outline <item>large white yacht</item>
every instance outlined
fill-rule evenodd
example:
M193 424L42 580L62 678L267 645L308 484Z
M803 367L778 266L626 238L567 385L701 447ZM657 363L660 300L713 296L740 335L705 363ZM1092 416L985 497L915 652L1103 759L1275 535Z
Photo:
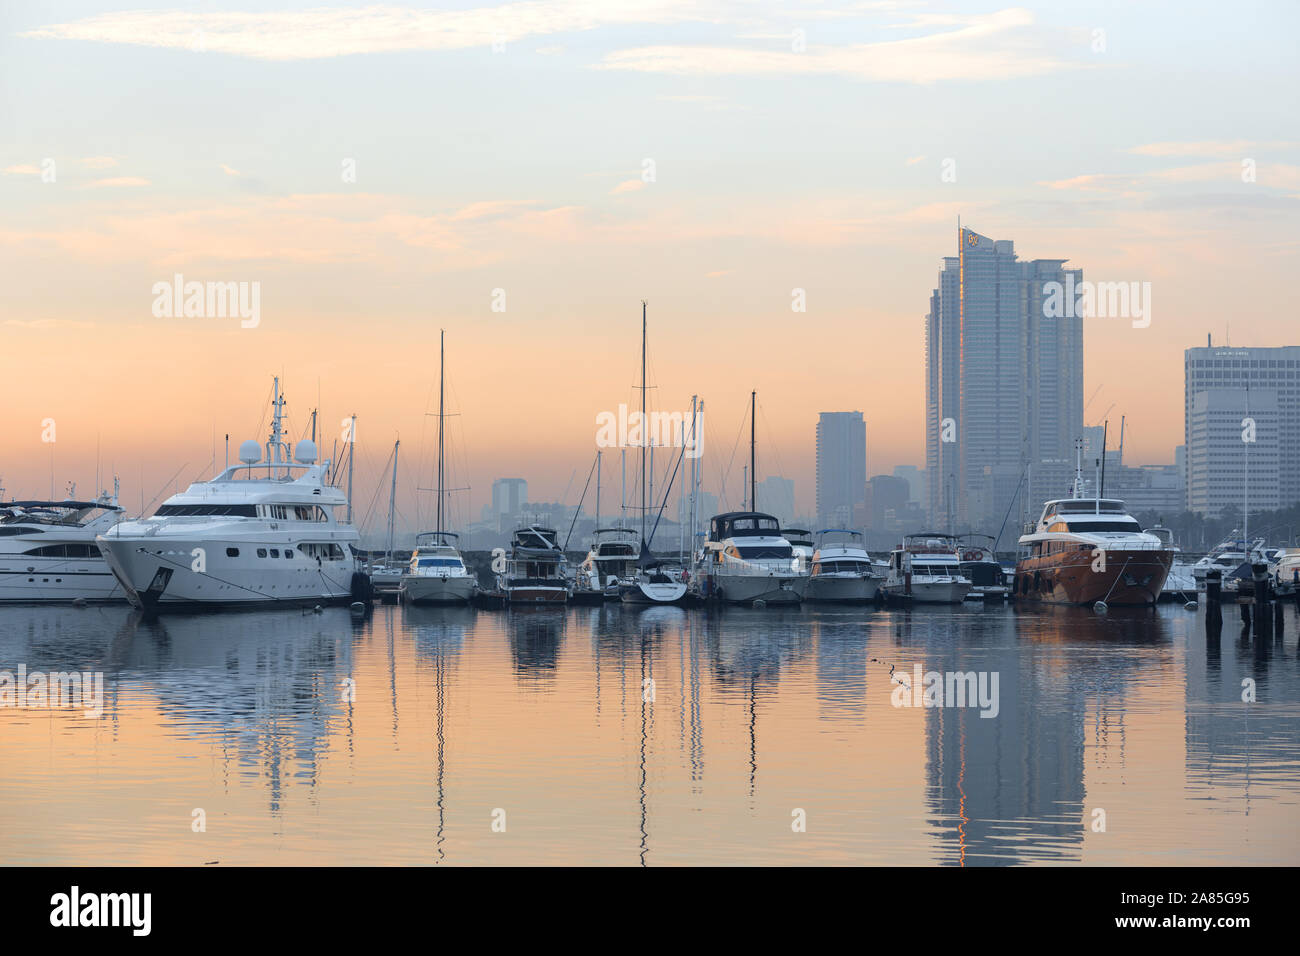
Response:
M125 595L95 543L96 536L121 521L124 515L118 504L116 491L110 496L106 491L93 501L78 501L71 498L62 501L28 500L0 503L0 603L55 602L100 602L125 600Z
M465 604L471 600L477 590L476 578L466 567L457 546L458 536L450 532L424 532L417 535L416 546L407 571L401 578L401 592L407 602L415 604Z
M881 579L875 574L871 558L865 549L863 532L843 529L826 529L820 532L818 546L811 558L811 576L807 591L807 600L823 602L868 602L876 599Z
M354 593L355 547L360 537L354 526L339 522L334 510L348 506L345 493L327 483L328 461L318 464L315 442L298 441L291 461L282 426L283 401L275 379L271 433L266 445L266 462L256 441L245 441L240 448L240 465L228 467L213 479L192 484L186 491L168 498L151 518L122 522L97 536L99 547L132 604L154 611L215 607L321 604L346 601Z
M704 545L701 573L704 595L732 603L746 604L761 601L767 604L794 604L803 600L809 579L807 568L800 569L790 542L782 536L777 518L763 513L745 511L722 514L712 517L709 535Z
M909 600L918 603L937 603L956 604L962 602L972 587L970 579L963 575L956 541L953 536L937 532L922 532L905 536L901 547L892 551L886 579L881 588L887 598Z
M545 604L566 604L570 596L567 559L558 542L558 532L554 529L538 525L530 525L514 530L510 552L505 560L504 570L496 575L497 588L509 605Z

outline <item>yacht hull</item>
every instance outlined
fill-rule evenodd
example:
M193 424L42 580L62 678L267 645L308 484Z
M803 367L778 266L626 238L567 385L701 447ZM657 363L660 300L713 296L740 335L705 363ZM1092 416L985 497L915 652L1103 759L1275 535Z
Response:
M120 602L126 600L126 594L103 559L59 559L37 558L23 555L0 558L0 603L68 603L78 600L94 603Z
M876 577L850 576L842 577L824 574L811 576L806 591L806 601L817 602L861 603L875 601L879 590L880 582Z
M255 561L226 556L226 542L200 539L186 541L173 538L101 538L97 540L108 564L131 604L149 611L214 608L285 607L349 602L351 598L351 561L346 559L322 564L304 557L279 561L272 559ZM230 548L252 552L257 545L246 540L229 542ZM192 554L201 547L204 557L203 571L196 571Z
M507 588L504 593L506 602L511 605L535 605L542 604L561 605L567 603L568 597L567 588L559 587L524 586L515 588Z
M425 605L449 605L466 604L472 600L477 586L473 576L404 575L401 579L401 590L405 601L412 604Z
M1015 598L1022 601L1057 604L1090 605L1099 601L1119 606L1139 606L1155 604L1158 600L1173 562L1173 551L1116 549L1106 551L1105 570L1094 570L1093 551L1081 550L1023 559L1016 564Z
M626 604L643 605L665 605L680 604L685 599L687 588L685 583L667 583L635 582L622 588L620 596L621 601Z
M808 581L806 576L790 575L786 576L738 575L715 574L711 576L712 593L722 601L733 604L749 604L761 600L767 604L797 604L802 601Z
M904 585L886 585L883 589L887 598L896 599L909 599L914 603L945 604L961 604L972 587L971 583L965 580L939 581L934 582L912 580L910 593Z

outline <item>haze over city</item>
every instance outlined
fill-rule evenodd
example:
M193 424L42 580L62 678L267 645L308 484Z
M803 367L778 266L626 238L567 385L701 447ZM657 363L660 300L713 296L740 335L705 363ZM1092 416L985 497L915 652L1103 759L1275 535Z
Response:
M358 511L377 489L394 439L403 441L399 510L427 514L430 458L439 329L446 329L455 480L473 489L459 513L476 518L497 476L526 477L531 500L576 502L594 450L595 415L638 400L640 298L649 301L651 407L684 410L694 393L706 400L705 487L739 505L741 451L732 459L752 388L759 394L759 472L793 478L799 511L813 510L813 438L818 412L858 408L866 418L868 475L924 463L924 317L943 257L956 254L958 220L990 238L1014 240L1020 258L1066 259L1089 279L1152 283L1151 326L1104 318L1084 323L1085 422L1127 415L1126 461L1169 464L1183 434L1182 349L1203 344L1282 345L1294 324L1284 278L1295 270L1300 151L1293 128L1295 8L1260 4L1201 18L1209 4L1152 4L1099 11L1055 3L956 11L944 4L581 4L541 2L459 12L371 7L340 15L304 2L256 15L237 2L169 12L116 12L103 3L5 4L0 19L6 95L0 104L5 398L9 424L0 440L0 474L10 496L61 494L70 480L84 493L118 473L130 508L222 464L224 439L263 438L270 375L282 375L295 438L319 403L325 454L345 415L358 414ZM252 329L235 319L155 317L153 287L179 273L187 280L260 283L260 321ZM41 442L45 419L57 422L57 442ZM605 495L618 495L617 472L605 470Z

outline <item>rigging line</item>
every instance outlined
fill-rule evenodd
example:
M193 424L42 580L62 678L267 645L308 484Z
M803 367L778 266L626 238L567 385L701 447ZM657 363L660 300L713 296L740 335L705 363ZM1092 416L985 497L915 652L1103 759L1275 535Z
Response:
M749 408L746 406L745 412L739 424L738 429L731 453L731 457L728 462L725 472L720 472L720 480L721 478L720 490L724 501L729 501L727 494L727 490L729 479L743 431L744 424L748 421L749 413Z
M142 510L141 517L145 516L143 512L148 510L166 490L168 487L188 464L188 462L179 467L173 474Z
M679 454L671 476L665 489L663 501L657 514L654 526L651 531L650 540L653 540L655 534L672 489L672 484L675 479L687 447L687 443L683 443L680 449ZM692 443L695 435L694 420L691 433Z
M589 471L582 495L576 509L562 550L568 551L568 544L577 520L581 513L582 505L585 500L585 496L590 485L596 466L596 459L593 459L593 463Z

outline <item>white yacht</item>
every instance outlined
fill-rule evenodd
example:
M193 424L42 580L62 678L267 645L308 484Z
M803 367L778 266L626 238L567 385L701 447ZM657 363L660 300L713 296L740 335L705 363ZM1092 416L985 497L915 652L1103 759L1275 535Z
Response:
M96 537L100 549L132 604L150 611L219 607L311 605L346 601L361 590L365 576L354 582L357 529L338 520L334 510L348 506L345 493L327 483L328 461L318 464L315 442L298 441L291 462L282 427L283 400L275 379L271 430L264 463L260 446L250 439L240 446L240 465L231 466L209 481L197 482L165 501L151 518L121 522Z
M417 535L416 546L407 571L401 578L400 586L404 601L415 604L464 604L472 599L477 589L476 577L467 568L457 547L458 535L448 532L425 532Z
M577 571L577 589L584 592L599 593L611 598L618 598L622 585L631 582L636 575L639 537L635 530L624 528L599 528L594 531L589 552Z
M53 602L85 601L90 602L123 601L126 597L95 543L96 535L106 531L123 519L124 513L118 505L116 491L110 496L106 491L93 501L61 501L29 500L0 503L0 603Z
M1261 550L1265 544L1262 538L1249 543L1242 537L1240 530L1234 529L1228 538L1216 545L1214 549L1193 564L1191 570L1197 589L1204 591L1207 572L1215 569L1221 573L1223 585L1229 590L1235 590L1236 578L1231 576L1252 559L1252 555Z
M960 604L972 587L972 582L962 574L956 542L951 535L935 532L922 532L905 536L901 547L892 551L887 576L881 590L891 599L909 599L918 603Z
M823 602L871 602L877 597L881 579L874 572L872 560L865 549L863 532L843 529L824 529L820 534L818 545L811 558L811 574L806 594L808 600Z
M760 601L770 604L797 604L803 599L809 579L807 569L799 569L791 543L781 535L778 519L770 515L756 512L730 512L713 517L703 552L703 563L700 569L704 596L717 598L730 603L747 604Z

